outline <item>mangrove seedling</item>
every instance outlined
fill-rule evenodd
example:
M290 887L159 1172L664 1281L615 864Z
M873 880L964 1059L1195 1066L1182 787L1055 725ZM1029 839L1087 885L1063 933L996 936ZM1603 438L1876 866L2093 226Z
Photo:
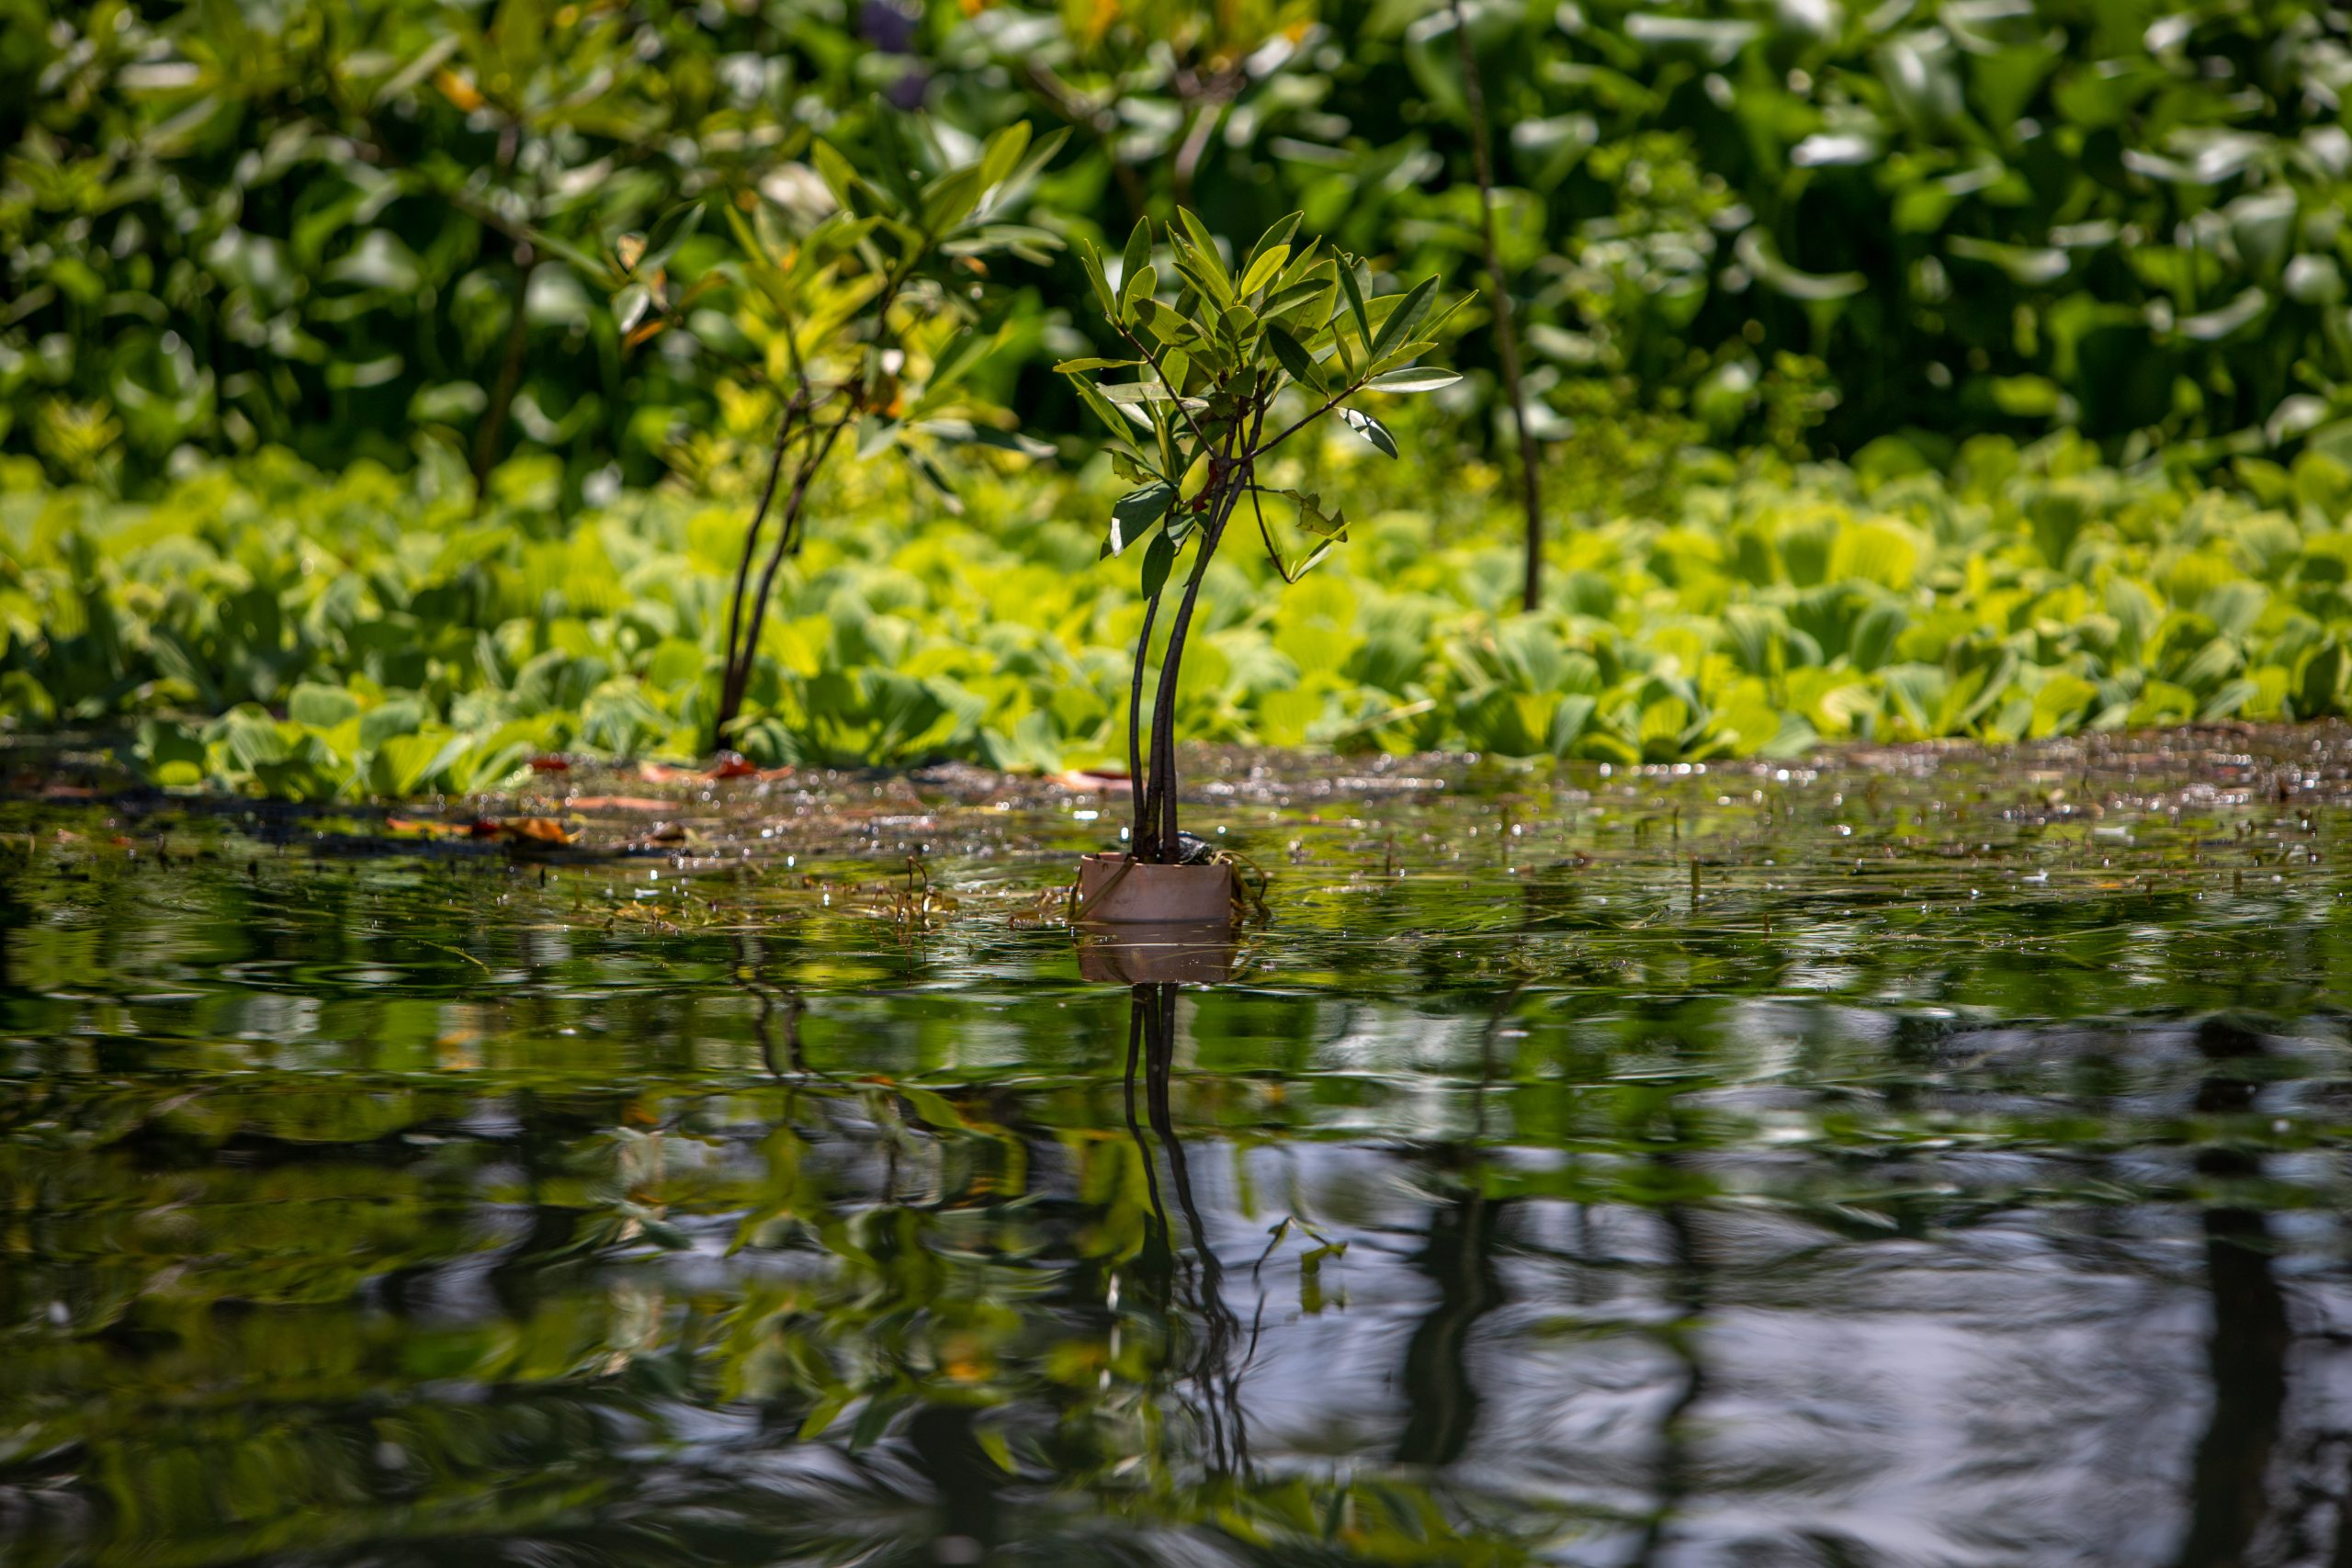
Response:
M966 377L1000 342L979 327L989 271L984 258L1004 252L1041 264L1060 243L1053 233L1009 220L1069 133L1060 131L1032 147L1026 121L1000 130L970 159L956 162L935 143L911 145L888 116L880 118L870 172L823 139L811 141L806 164L794 164L720 206L739 249L736 258L683 288L663 267L701 208L650 236L622 239L614 308L632 346L667 329L697 332L688 309L716 286L730 288L737 304L725 336L741 342L738 370L773 398L776 421L757 502L741 547L727 610L724 652L708 735L714 750L729 745L753 681L766 614L783 562L799 549L815 482L845 437L859 460L895 452L954 508L956 501L939 460L944 448L974 444L1049 451L1009 428L1012 419L971 392Z
M1129 854L1142 864L1175 864L1186 858L1179 832L1175 723L1182 661L1204 573L1236 516L1246 513L1283 582L1294 582L1346 537L1345 514L1317 493L1261 483L1264 459L1300 433L1335 417L1390 458L1398 454L1392 432L1358 403L1368 394L1427 393L1458 380L1456 373L1415 363L1436 346L1440 327L1459 305L1438 307L1434 277L1398 292L1379 293L1358 257L1294 240L1302 214L1279 221L1231 268L1198 217L1181 208L1159 253L1148 218L1131 231L1114 284L1100 254L1085 245L1080 257L1105 318L1130 353L1125 358L1076 358L1057 366L1112 434L1109 447L1115 470L1136 485L1114 505L1104 553L1121 556L1139 545L1145 613L1134 656L1128 715L1129 765L1135 802ZM1167 633L1149 717L1148 761L1144 737L1146 673L1166 591L1187 547L1193 552ZM1278 534L1292 526L1316 540L1301 560L1286 559Z

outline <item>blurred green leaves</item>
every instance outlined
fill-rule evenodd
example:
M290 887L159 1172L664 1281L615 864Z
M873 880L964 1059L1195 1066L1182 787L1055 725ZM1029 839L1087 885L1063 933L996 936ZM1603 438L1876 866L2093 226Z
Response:
M1541 612L1499 616L1519 565L1509 499L1492 468L1391 464L1336 423L1264 462L1262 502L1273 526L1350 546L1290 587L1253 551L1217 557L1173 701L1181 732L1199 740L1640 761L1797 753L1822 740L1970 736L1988 740L2193 721L2309 718L2352 711L2352 468L2324 454L2238 462L2239 494L2103 467L2080 438L1972 440L1946 479L1901 443L1877 443L1850 468L1694 455L1680 426L1627 446L1579 433L1551 479L1591 525L1555 543ZM741 495L628 494L563 530L544 512L548 460L520 458L494 476L495 506L477 521L462 467L448 454L403 478L364 468L330 479L281 457L193 471L150 507L41 485L26 459L9 459L0 494L0 713L12 727L99 729L154 781L318 799L486 790L512 784L540 752L681 760L703 751L741 524ZM1005 457L971 465L960 517L917 505L921 480L896 465L846 465L820 484L827 526L782 568L748 681L740 748L761 763L910 765L944 757L1048 771L1124 759L1127 690L1145 592L1167 581L1177 558L1159 494L1098 467L1075 482ZM1100 560L1104 518L1125 507L1142 553ZM1418 446L1425 414L1397 399L1397 425Z
M491 460L518 446L557 454L565 500L696 468L681 438L712 424L747 334L735 292L693 289L743 258L727 215L793 230L820 197L888 229L876 201L964 232L947 243L1012 288L1008 359L992 378L1043 432L1076 432L1076 404L1018 366L1111 349L1058 307L1080 281L1055 236L1116 244L1140 217L1192 209L1249 285L1247 240L1297 209L1301 233L1371 259L1367 276L1468 286L1480 265L1452 8L1408 1L1364 8L1276 0L1214 7L1156 0L821 9L793 5L684 9L410 0L253 8L19 3L0 14L0 85L22 110L0 121L0 448L40 456L53 476L139 491L200 454L286 445L315 463L412 462L420 439ZM2163 447L2193 467L2294 454L2352 414L2344 209L2352 149L2336 101L2346 25L2325 7L2292 2L2255 16L2210 0L2150 22L2039 0L2002 10L1465 6L1468 41L1495 86L1502 251L1527 324L1541 434L1628 409L1700 413L1717 442L1856 452L1883 434L2082 431L2125 462ZM885 168L949 167L1021 120L1071 135L1049 163L989 169L914 198ZM1456 415L1490 408L1494 364L1478 321L1464 317L1446 355L1468 374L1445 398ZM1032 205L1019 219L978 206L996 183ZM617 288L608 276L623 239L646 247ZM679 310L652 335L657 291ZM1131 291L1139 265L1102 280Z

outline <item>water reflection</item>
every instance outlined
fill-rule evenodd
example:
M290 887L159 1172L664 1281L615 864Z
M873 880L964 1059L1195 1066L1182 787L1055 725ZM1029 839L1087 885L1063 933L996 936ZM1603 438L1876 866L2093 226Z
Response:
M2346 1212L2352 1212L2352 1053L2337 996L2352 989L2342 808L2252 802L2083 820L1894 782L1757 802L1560 795L1233 809L1234 838L1284 866L1273 923L1172 975L1028 920L1035 887L992 849L928 862L962 909L917 931L842 865L513 864L501 858L370 853L172 818L113 838L92 818L1 806L0 1554L12 1562L696 1564L1018 1562L2287 1563L2332 1561L2352 1470Z
M2287 1363L2291 1338L2285 1295L2273 1269L2274 1238L2263 1212L2226 1200L2201 1208L2206 1274L2211 1306L2211 1332L2208 1350L2213 1408L2191 1468L2188 1524L2177 1561L2181 1568L2218 1568L2247 1562L2271 1510L2271 1473L2288 1396ZM2217 1137L2194 1157L2201 1184L2224 1199L2260 1178L2260 1156L2232 1143L2234 1126L2255 1110L2265 1048L2263 1037L2245 1021L2222 1016L2202 1021L2195 1038L2208 1068L2194 1102L2198 1115L2218 1122ZM2352 1529L2340 1533L2337 1555L2352 1550Z

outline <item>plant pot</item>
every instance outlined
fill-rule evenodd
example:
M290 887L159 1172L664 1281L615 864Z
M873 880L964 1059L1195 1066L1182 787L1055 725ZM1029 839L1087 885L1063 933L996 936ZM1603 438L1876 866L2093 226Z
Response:
M1228 923L1129 924L1084 931L1080 934L1078 957L1080 977L1094 983L1131 985L1182 984L1215 985L1231 979L1238 951Z
M1114 852L1084 855L1080 862L1078 919L1099 924L1181 924L1230 927L1235 877L1229 863L1151 865Z

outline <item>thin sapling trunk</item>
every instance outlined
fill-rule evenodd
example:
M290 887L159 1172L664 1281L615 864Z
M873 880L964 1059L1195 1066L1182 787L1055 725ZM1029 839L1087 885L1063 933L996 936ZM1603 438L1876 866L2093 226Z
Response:
M1528 421L1513 306L1500 256L1496 220L1489 128L1481 76L1461 0L1453 0L1452 7L1471 127L1474 169L1479 192L1484 257L1494 307L1497 347L1505 394L1511 410L1519 454L1524 519L1523 611L1532 613L1540 607L1544 527L1536 444Z
M499 368L472 449L470 465L476 490L476 510L487 506L487 484L519 384L527 346L528 326L526 312L529 287L539 260L536 247L526 240L517 242L513 254L517 268L515 297Z
M786 454L803 400L797 394L781 415L763 487L741 550L731 594L719 703L712 724L710 749L715 752L724 748L727 731L736 716L741 696L736 675L746 592L760 537L778 485Z
M1105 554L1119 554L1155 525L1164 529L1147 549L1141 584L1147 600L1129 688L1127 751L1134 807L1129 854L1135 863L1166 865L1182 862L1176 728L1182 661L1207 570L1238 505L1249 501L1275 570L1286 585L1345 536L1345 516L1313 492L1260 485L1259 463L1295 434L1331 413L1391 458L1399 451L1394 434L1373 415L1347 402L1362 392L1425 393L1459 380L1453 372L1416 363L1435 345L1451 309L1432 310L1435 279L1369 301L1357 258L1326 251L1319 240L1294 246L1299 214L1276 223L1229 269L1218 243L1188 210L1166 232L1179 291L1175 306L1159 299L1152 224L1140 220L1127 242L1117 289L1091 245L1080 256L1104 317L1135 355L1131 359L1076 358L1057 367L1108 427L1115 468L1138 485L1115 505ZM1144 685L1168 574L1183 547L1196 542L1194 558L1169 626L1145 739ZM1294 502L1299 528L1322 539L1295 570L1286 563L1265 518L1264 498L1274 494ZM1277 398L1293 387L1308 401L1306 411L1269 439L1264 426ZM1187 502L1185 491L1204 466L1206 480ZM1133 370L1136 377L1097 379L1097 372Z

